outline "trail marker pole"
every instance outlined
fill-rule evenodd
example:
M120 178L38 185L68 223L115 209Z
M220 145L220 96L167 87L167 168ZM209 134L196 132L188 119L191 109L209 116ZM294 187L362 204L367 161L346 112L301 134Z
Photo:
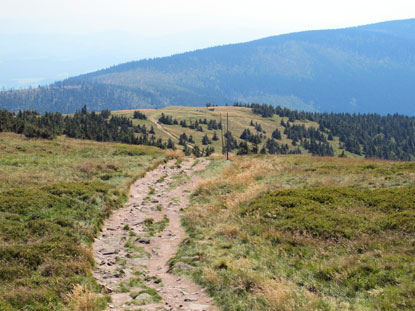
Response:
M227 135L226 140L227 144L226 151L226 157L228 161L229 159L229 134L230 136L229 131L229 120L228 111L227 114Z
M224 149L224 145L223 132L223 128L222 117L220 113L220 117L221 131L221 137L222 149L222 153L223 155L225 151Z

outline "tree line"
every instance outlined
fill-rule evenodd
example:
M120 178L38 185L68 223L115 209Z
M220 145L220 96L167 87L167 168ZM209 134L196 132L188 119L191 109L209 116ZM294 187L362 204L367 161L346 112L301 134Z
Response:
M8 109L10 111L18 112L18 110L29 110L35 107L37 111L43 113L49 111L58 111L62 113L73 113L86 105L92 110L99 111L103 109L120 110L130 106L131 109L146 108L155 108L163 106L157 96L150 92L142 89L124 86L94 83L81 83L74 85L66 85L61 82L57 82L52 85L25 90L7 91L0 92L0 108Z
M155 146L164 149L168 148L171 149L176 149L174 142L170 139L166 142L159 138L155 137L153 128L146 130L145 125L141 125L134 126L131 119L123 116L119 116L111 115L110 111L104 109L101 113L89 112L85 106L71 116L64 116L60 113L46 113L42 115L35 111L21 111L15 113L4 110L0 110L0 132L13 132L24 135L29 138L37 138L52 139L59 135L65 135L72 138L93 140L103 142L119 142L129 144Z
M253 113L260 115L265 118L269 118L277 115L280 117L288 118L288 122L302 121L307 120L318 123L319 128L312 133L293 125L286 127L287 134L294 138L294 140L313 153L330 155L332 153L325 139L331 140L335 137L339 138L340 146L343 150L370 158L378 158L390 160L396 160L411 161L415 160L415 117L408 116L397 114L380 115L375 113L371 114L327 113L307 112L287 109L279 106L275 107L270 105L262 104L247 104L247 105L236 103L235 106L251 107Z

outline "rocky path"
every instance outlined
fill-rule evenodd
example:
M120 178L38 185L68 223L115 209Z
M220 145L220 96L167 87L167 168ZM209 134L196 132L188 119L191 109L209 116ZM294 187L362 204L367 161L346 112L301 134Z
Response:
M157 310L217 311L211 300L200 287L190 281L168 273L168 260L174 256L185 233L180 222L180 210L188 205L188 197L198 178L194 173L206 167L208 161L204 160L185 159L182 163L173 160L148 173L131 187L129 200L125 207L117 211L106 221L103 231L94 244L94 256L97 263L97 267L94 273L96 279L106 290L113 300L109 305L109 310L140 310L144 311Z

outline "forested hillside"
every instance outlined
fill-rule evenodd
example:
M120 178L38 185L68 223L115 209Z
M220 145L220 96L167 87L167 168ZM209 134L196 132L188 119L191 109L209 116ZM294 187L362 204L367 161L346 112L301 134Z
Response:
M250 106L253 112L266 118L271 117L275 114L281 117L288 117L290 121L301 120L306 120L317 122L319 126L318 130L311 128L307 129L303 126L284 124L285 128L285 133L294 141L300 141L301 145L308 146L313 140L325 142L326 138L322 133L327 134L327 140L333 140L334 137L338 137L345 150L358 155L364 155L369 158L374 157L388 159L413 160L415 153L415 118L397 114L393 115L381 116L377 114L315 113L293 111L285 108L254 104Z
M0 111L0 132L14 132L19 134L23 134L28 138L37 138L52 139L59 135L65 135L72 138L93 140L103 142L119 142L128 144L156 146L162 149L170 148L175 149L174 143L169 139L166 144L161 138L155 138L153 129L148 130L144 127L134 126L131 120L125 117L119 116L111 116L110 110L104 110L100 113L88 112L85 105L82 110L78 111L72 116L64 116L59 113L47 113L41 115L35 111L20 111L16 115L5 110Z
M112 141L130 144L155 146L164 149L181 149L187 155L208 156L215 152L220 153L228 151L235 155L262 154L309 154L317 156L360 157L408 161L415 161L415 118L402 115L354 114L315 113L292 110L278 106L251 104L247 105L235 103L233 107L170 107L158 110L151 109L120 111L103 110L99 113L89 112L85 106L73 115L63 115L59 113L46 113L42 115L34 111L28 111L13 113L6 110L0 111L0 133L9 131L25 135L29 138L40 138L53 139L61 134L72 138L85 139L106 142Z
M13 111L24 110L35 110L39 112L49 112L72 113L86 105L93 110L98 111L109 108L114 109L122 109L126 107L135 108L148 108L161 105L158 99L151 93L138 88L133 88L121 86L114 86L102 84L90 83L80 83L82 84L65 86L60 84L56 84L52 86L25 90L15 91L0 92L0 107Z
M42 112L47 111L73 112L86 104L94 110L109 109L157 108L173 105L201 106L209 102L221 105L236 102L260 102L302 110L328 112L397 113L415 115L413 82L415 78L415 20L411 19L344 29L310 31L270 37L246 43L221 46L160 58L130 62L92 73L71 78L54 84L52 88L29 92L0 93L0 107L15 111L19 109L35 109Z

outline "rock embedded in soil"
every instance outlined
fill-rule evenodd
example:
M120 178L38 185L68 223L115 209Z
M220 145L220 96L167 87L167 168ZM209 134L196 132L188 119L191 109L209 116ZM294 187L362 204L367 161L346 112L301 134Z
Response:
M137 240L139 241L138 242L141 244L150 244L150 239L146 238L141 238Z
M177 262L174 266L177 268L191 269L195 268L193 266L186 263L181 262Z

